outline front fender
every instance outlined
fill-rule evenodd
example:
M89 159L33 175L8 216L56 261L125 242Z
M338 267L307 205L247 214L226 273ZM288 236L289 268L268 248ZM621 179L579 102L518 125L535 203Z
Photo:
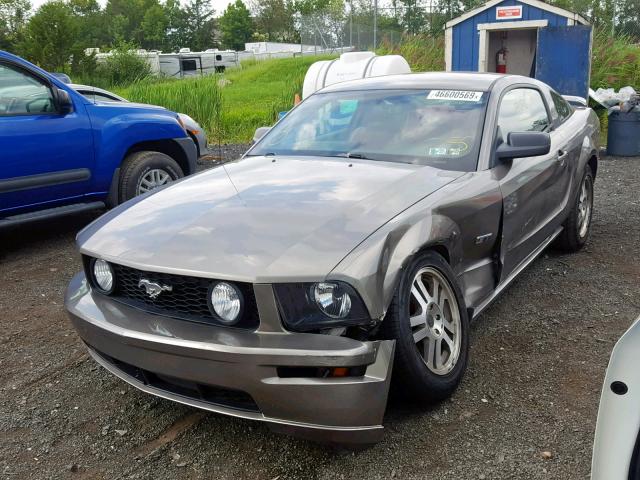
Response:
M189 138L178 122L176 114L164 109L131 107L124 104L93 104L87 105L92 124L95 148L96 168L96 190L108 190L115 169L119 167L130 148L138 143L150 141L167 140L184 137Z
M428 247L446 248L452 268L459 264L462 257L462 244L460 227L451 219L432 211L434 200L427 198L408 209L386 224L369 237L336 266L328 276L329 279L341 280L353 285L362 297L372 318L381 320L385 315L393 297L402 272L414 255Z

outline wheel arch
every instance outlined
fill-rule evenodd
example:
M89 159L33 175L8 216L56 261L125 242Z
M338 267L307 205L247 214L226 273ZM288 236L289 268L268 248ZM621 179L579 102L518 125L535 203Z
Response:
M194 173L189 161L188 157L184 150L178 143L171 139L163 139L159 140L152 140L139 142L134 144L126 151L122 160L123 164L129 155L142 151L156 151L167 155L177 162L185 176Z
M598 158L597 154L594 150L587 161L587 163L590 167L593 175L594 180L595 180L598 168Z
M196 148L197 156L197 158L200 158L201 154L200 150L200 146L196 137L191 132L187 132L192 141L193 141Z

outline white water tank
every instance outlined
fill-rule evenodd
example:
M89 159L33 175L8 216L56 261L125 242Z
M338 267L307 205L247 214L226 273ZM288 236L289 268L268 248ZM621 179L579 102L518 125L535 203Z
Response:
M349 52L341 54L338 60L317 61L309 67L304 80L302 98L304 99L323 87L345 81L386 75L410 73L410 67L407 61L400 55L392 55L378 56L372 52Z

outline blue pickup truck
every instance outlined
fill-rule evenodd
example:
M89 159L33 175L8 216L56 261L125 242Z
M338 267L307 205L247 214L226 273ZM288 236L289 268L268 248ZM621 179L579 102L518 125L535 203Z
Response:
M91 102L54 76L14 55L0 51L0 228L81 211L114 206L135 196L195 172L197 149L176 113L154 106L129 103Z

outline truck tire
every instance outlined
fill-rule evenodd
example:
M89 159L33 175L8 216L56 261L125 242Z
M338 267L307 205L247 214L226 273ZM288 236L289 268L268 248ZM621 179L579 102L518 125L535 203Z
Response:
M574 252L578 251L585 245L590 233L593 208L594 190L593 192L594 179L590 166L587 165L584 172L578 192L573 205L563 225L563 229L556 242L556 246L561 250L567 252Z
M130 154L123 163L120 175L119 184L119 202L121 203L160 186L167 184L184 176L184 173L176 161L164 153L152 151L141 151Z
M461 380L467 364L469 344L469 324L468 315L460 289L456 283L454 273L444 258L434 251L428 251L418 255L404 272L389 309L381 326L380 335L383 339L396 339L393 379L399 393L411 400L421 402L433 402L445 399L453 393Z

